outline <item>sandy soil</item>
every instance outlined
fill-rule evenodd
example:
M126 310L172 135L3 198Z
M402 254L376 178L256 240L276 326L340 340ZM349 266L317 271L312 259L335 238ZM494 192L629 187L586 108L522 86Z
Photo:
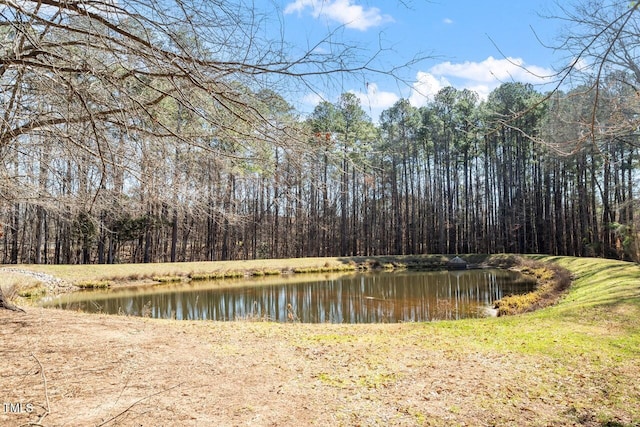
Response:
M26 314L0 310L0 361L0 426L17 426L29 423L51 426L187 426L418 425L567 425L577 418L563 402L563 393L572 394L581 384L557 387L551 399L528 394L539 382L534 371L544 368L545 360L487 352L451 352L434 329L408 325L318 325L245 322L192 322L86 314L52 309L28 308ZM582 414L580 425L589 425L589 415Z

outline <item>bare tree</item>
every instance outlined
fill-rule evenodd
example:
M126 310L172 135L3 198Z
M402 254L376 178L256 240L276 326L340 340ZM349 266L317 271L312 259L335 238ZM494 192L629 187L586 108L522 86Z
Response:
M177 191L158 192L170 179L156 186L152 197L141 197L159 175L148 165L161 164L173 173L173 182L180 177L176 167L187 164L183 151L193 158L211 156L210 165L235 167L238 162L271 150L256 146L301 148L307 139L296 135L299 122L274 120L266 113L270 100L256 95L266 88L276 91L296 89L316 90L334 76L375 73L394 74L397 68L383 69L374 67L379 52L367 53L356 44L343 41L339 27L301 49L289 45L281 36L279 10L258 11L254 3L241 0L120 1L6 0L0 6L0 222L6 226L6 241L12 255L4 262L90 262L88 250L78 254L71 249L80 242L86 248L98 239L100 262L113 259L114 248L125 239L145 239L144 251L153 249L153 224L163 220L163 210L172 210L173 228L181 216L186 222L188 215L170 208ZM31 231L38 246L31 256L20 236ZM124 204L136 207L131 218L118 217ZM172 235L171 259L177 258L177 235ZM218 217L219 209L207 206L201 213ZM26 222L24 212L34 212L34 227ZM49 234L48 221L58 221L54 236ZM50 238L56 242L54 251L46 252ZM136 200L132 200L127 188L137 190ZM161 162L150 159L168 153Z
M579 150L585 142L598 146L599 140L611 138L629 138L637 135L640 122L640 28L640 2L636 1L611 0L604 3L596 0L584 0L571 4L557 4L561 12L554 17L565 23L564 33L560 35L560 43L552 48L568 53L569 66L559 72L560 79L556 92L570 101L588 105L588 110L581 113L575 124L579 129L577 138L572 143L574 150ZM561 91L567 85L578 86L582 89L566 95ZM589 104L583 103L588 98Z
M22 141L35 135L57 140L98 160L103 168L115 161L109 154L117 151L114 135L178 139L203 148L210 148L202 142L208 138L225 138L242 142L258 139L274 143L271 132L264 132L265 124L272 125L255 105L255 93L264 86L302 84L313 88L315 76L339 73L386 72L372 68L371 57L362 57L356 46L339 42L335 34L329 34L307 50L296 55L283 40L265 38L265 27L272 24L267 13L261 15L252 6L241 1L185 1L171 2L126 0L122 1L8 0L0 8L0 74L2 113L0 124L0 157L3 161L3 175L15 178L6 169L6 160ZM172 118L162 112L168 102L200 119L200 127L184 132L178 131ZM6 188L14 180L4 181L3 194L19 191L20 187Z

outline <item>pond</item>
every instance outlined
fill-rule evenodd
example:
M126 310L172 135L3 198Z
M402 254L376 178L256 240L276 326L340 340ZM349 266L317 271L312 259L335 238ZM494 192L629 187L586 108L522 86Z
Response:
M364 323L411 322L486 317L493 302L507 295L530 292L535 286L535 282L515 272L495 269L458 271L373 273L341 275L298 275L248 280L201 282L194 282L184 285L94 292L80 292L64 296L47 304L60 308L93 312L185 320L214 320L223 321L244 320L299 321L307 323Z

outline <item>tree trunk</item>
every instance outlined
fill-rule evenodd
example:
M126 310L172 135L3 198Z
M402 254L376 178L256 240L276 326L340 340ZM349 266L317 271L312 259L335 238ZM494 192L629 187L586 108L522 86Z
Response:
M178 216L177 209L174 208L171 223L172 227L170 257L170 262L176 262L177 258L177 251L178 229Z
M5 297L3 292L1 288L0 289L0 309L5 309L15 311L25 312L23 309L16 306L10 303Z

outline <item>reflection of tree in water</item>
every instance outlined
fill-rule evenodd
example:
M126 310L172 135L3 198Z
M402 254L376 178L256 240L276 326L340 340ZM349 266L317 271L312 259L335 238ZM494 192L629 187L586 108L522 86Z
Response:
M287 319L289 322L293 322L300 321L300 319L298 316L295 312L290 302L287 305Z
M210 288L204 286L181 288L165 292L131 292L127 294L112 293L75 295L76 299L55 304L69 309L159 318L171 318L181 320L211 320L228 321L239 320L318 323L371 323L414 322L436 320L451 320L486 315L483 309L506 294L528 292L533 285L518 279L517 274L495 270L477 270L453 273L447 272L416 273L366 274L326 277L301 283L248 284L244 286L221 287L218 283Z
M438 299L436 304L435 311L431 316L431 320L449 320L453 319L453 305L451 299Z

